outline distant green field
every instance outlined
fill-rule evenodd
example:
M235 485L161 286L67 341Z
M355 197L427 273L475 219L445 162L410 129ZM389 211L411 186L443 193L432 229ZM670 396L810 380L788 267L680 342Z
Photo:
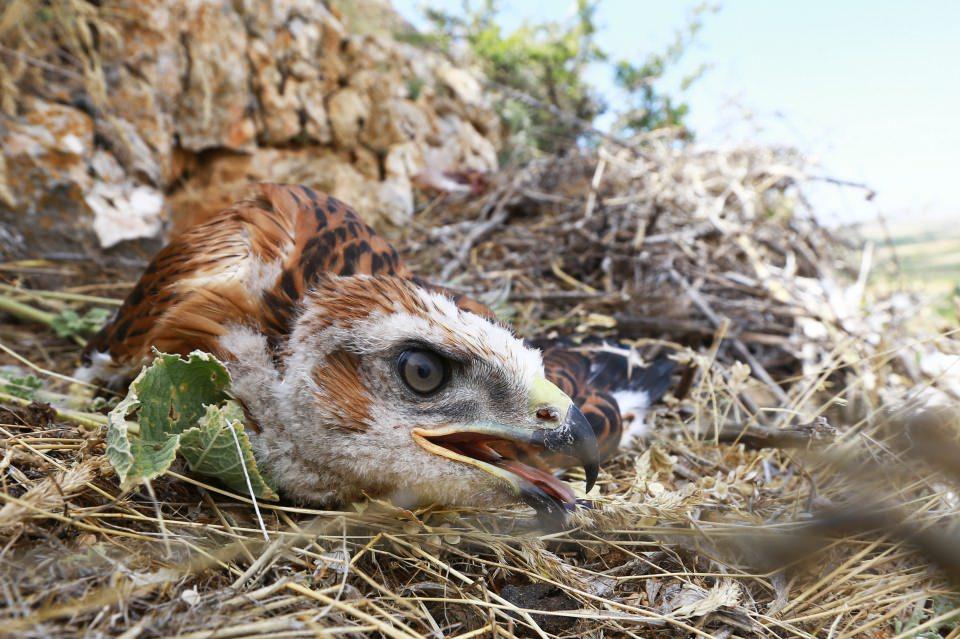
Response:
M889 236L873 231L866 235L876 243L876 267L873 272L872 284L879 290L888 290L900 287L919 288L932 295L937 312L946 317L957 318L957 308L955 299L960 292L960 223L940 225L934 228L919 228L900 225L890 229Z

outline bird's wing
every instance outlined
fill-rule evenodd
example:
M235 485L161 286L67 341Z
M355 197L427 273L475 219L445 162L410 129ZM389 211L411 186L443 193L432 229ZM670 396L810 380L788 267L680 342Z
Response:
M232 324L245 323L256 325L266 336L279 339L288 332L299 300L316 280L324 275L382 274L410 277L395 250L342 202L304 187L268 184L253 186L253 196L179 236L156 255L111 322L92 339L83 353L85 366L105 363L114 373L127 372L149 356L151 346L165 352L185 354L195 349L216 352L218 339Z
M598 344L586 347L576 347L565 341L542 340L534 343L542 349L547 377L573 398L594 429L602 459L606 459L615 454L621 445L626 445L646 431L645 415L648 409L664 395L670 383L675 364L667 358L660 358L650 364L640 365L631 360L637 355L627 347L616 344Z
M610 393L592 386L588 382L590 375L590 359L582 353L574 351L564 345L549 345L542 349L546 376L572 398L592 426L597 439L601 459L607 459L618 451L623 425L619 407L615 399ZM559 462L555 465L565 465Z

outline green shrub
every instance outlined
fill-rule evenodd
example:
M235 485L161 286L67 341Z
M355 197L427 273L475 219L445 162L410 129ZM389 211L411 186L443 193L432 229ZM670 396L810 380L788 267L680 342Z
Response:
M702 26L702 17L709 7L698 7L665 52L650 54L640 66L624 60L614 63L598 40L595 16L599 1L579 0L574 18L564 21L550 20L533 24L525 23L512 32L505 32L499 21L497 0L485 0L477 7L465 0L462 11L456 14L429 8L424 12L432 27L427 33L405 34L407 40L449 52L458 44L465 44L488 79L498 99L498 110L506 127L508 160L522 160L531 155L556 152L585 140L584 133L591 130L597 117L610 110L615 119L613 134L628 136L666 126L683 128L688 106L658 89L659 80L680 60ZM625 95L620 107L611 110L587 79L588 69L595 70L597 66L614 71L616 84ZM682 82L684 89L699 77L702 68Z
M689 108L687 104L658 89L656 85L670 69L679 63L702 27L703 16L710 11L716 11L716 7L704 4L695 9L685 25L676 31L673 42L662 52L650 53L642 64L636 65L624 59L615 65L615 83L626 93L626 105L618 115L615 129L618 134L628 136L667 127L678 127L689 137L691 133L684 124ZM708 68L702 64L680 82L680 91L686 91Z

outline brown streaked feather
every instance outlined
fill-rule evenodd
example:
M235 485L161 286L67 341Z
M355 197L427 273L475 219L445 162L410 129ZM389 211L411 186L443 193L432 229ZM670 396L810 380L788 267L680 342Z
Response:
M461 310L475 314L494 322L500 322L495 314L488 306L461 293L456 292L448 288L436 285L424 279L417 276L411 276L412 281L423 288L430 291L440 293L451 299L456 305Z
M245 211L234 209L180 236L157 255L119 310L115 319L89 342L85 355L94 351L108 352L115 361L134 364L146 356L151 346L182 354L184 347L209 348L223 332L226 318L238 304L247 311L252 305L244 288L234 275L244 263L253 259L248 241L250 224ZM221 296L232 304L209 304L211 296Z
M580 392L572 396L592 427L596 436L601 459L605 460L616 454L621 440L623 428L621 413L616 399L609 393L587 387Z
M155 257L110 324L91 340L83 356L87 362L93 352L108 352L118 364L134 366L147 356L152 345L166 352L185 354L195 348L215 352L218 339L232 323L251 323L273 338L287 334L299 300L322 275L385 274L406 277L411 276L393 248L362 221L352 209L337 200L304 187L262 184L255 186L253 196L179 236ZM280 273L263 284L263 290L251 290L250 283L259 274L272 273L271 268Z
M337 423L348 429L362 430L368 427L370 423L369 407L370 398L359 374L359 361L356 355L342 351L337 351L327 356L322 364L317 365L313 371L313 378L318 387L318 394L321 399L335 397L339 399L336 404L327 408L338 417Z
M582 354L562 348L549 347L544 350L544 365L547 378L571 397L581 394L584 389L586 380L589 374L589 360Z
M302 319L308 325L311 332L317 332L337 323L346 324L363 318L374 312L381 312L385 314L402 311L412 314L424 315L429 312L408 279L391 276L379 275L371 278L348 278L340 279L320 276L311 290L305 295L309 305L320 311Z

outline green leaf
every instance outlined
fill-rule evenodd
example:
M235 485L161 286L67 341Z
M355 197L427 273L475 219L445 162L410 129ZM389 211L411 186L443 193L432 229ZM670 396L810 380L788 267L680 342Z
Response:
M141 405L137 393L138 383L150 372L151 368L145 368L131 385L128 395L108 415L108 423L106 456L118 474L123 488L127 489L141 482L152 480L167 471L175 458L179 443L179 435L168 436L146 439L131 435L129 425L126 419L127 415Z
M62 338L70 337L77 335L93 334L100 329L109 318L111 314L107 309L99 308L92 308L82 316L72 310L64 310L53 318L51 326L57 335Z
M197 351L184 360L177 355L157 354L151 366L135 380L131 387L139 396L140 414L140 438L155 440L170 434L176 434L194 426L205 412L205 405L218 404L226 400L230 377L224 365L211 355Z
M245 468L256 497L278 499L277 495L258 471L250 443L243 429L243 412L238 403L228 400L229 374L224 365L211 355L197 351L185 359L175 355L157 353L151 365L144 368L130 386L127 396L109 413L106 456L118 474L124 489L155 478L168 470L179 450L194 472L215 478L241 493L248 493ZM135 410L140 425L132 425L127 419Z
M6 392L22 399L33 400L36 398L36 391L40 389L43 385L42 380L30 374L20 375L12 371L0 370L0 388Z
M125 419L128 413L139 404L132 385L126 398L119 403L108 415L108 428L106 436L106 456L121 480L121 485L127 485L127 479L134 464L134 455L127 424Z
M174 435L163 441L146 442L139 438L132 439L133 449L133 462L127 474L127 486L131 485L135 479L139 481L148 481L165 473L173 462L180 444L180 435Z
M243 429L243 410L235 401L228 401L222 406L208 406L205 414L200 420L198 426L183 432L181 438L180 452L194 472L218 478L225 485L242 494L249 493L247 477L255 495L259 498L275 500L279 497L258 470L251 445Z

